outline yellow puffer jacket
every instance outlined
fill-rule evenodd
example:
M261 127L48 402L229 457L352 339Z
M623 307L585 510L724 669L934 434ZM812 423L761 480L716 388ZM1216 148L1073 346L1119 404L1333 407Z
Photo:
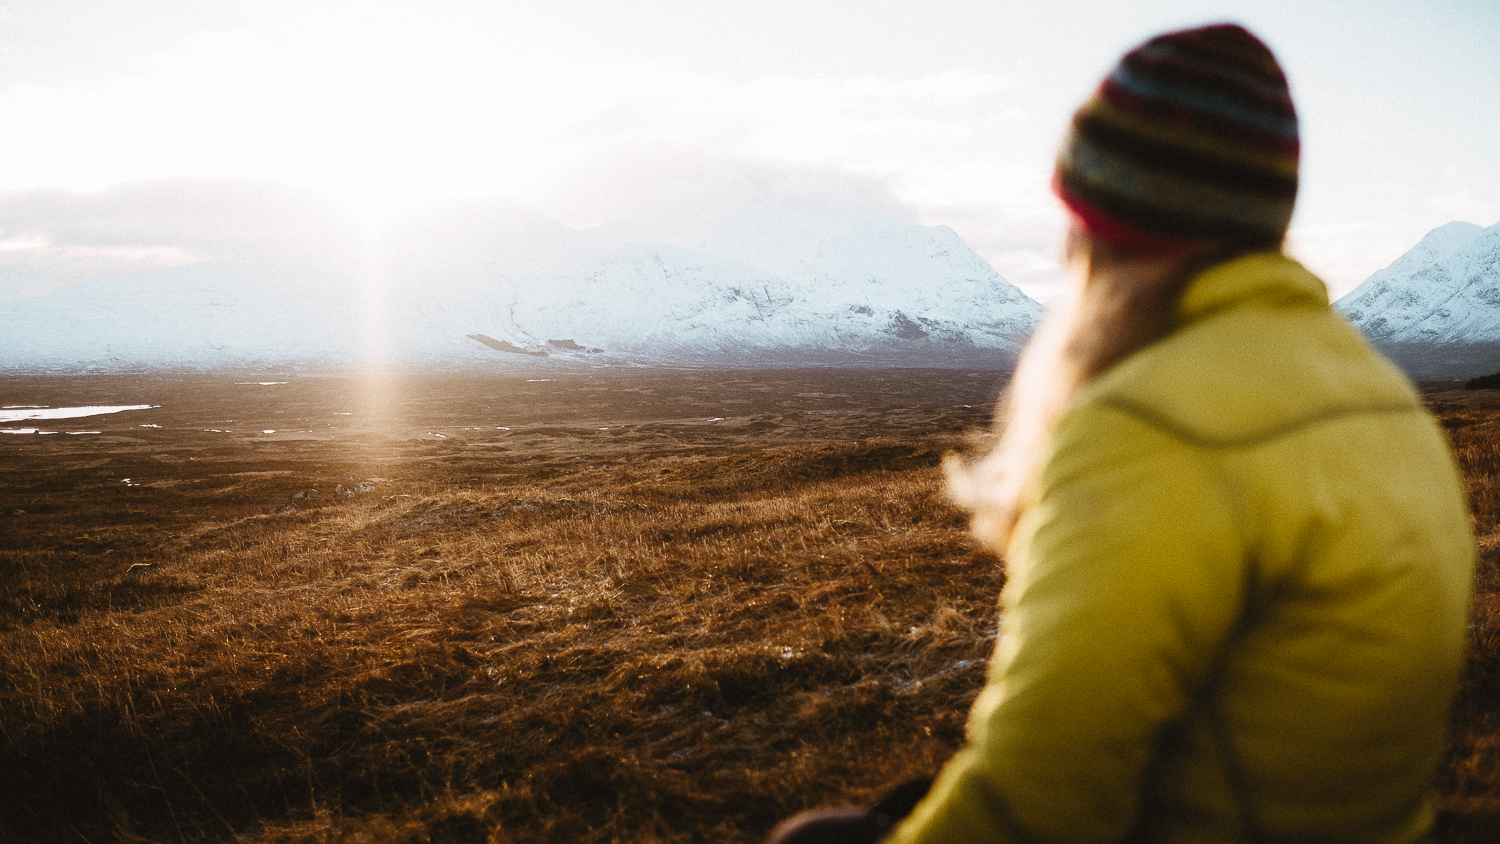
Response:
M1210 268L1189 286L1174 333L1121 362L1080 393L1061 422L1007 553L1009 580L1002 596L1002 635L969 722L969 743L946 767L928 797L887 840L893 844L987 842L1413 842L1432 821L1430 785L1443 747L1446 714L1460 669L1475 551L1461 484L1447 444L1406 380L1330 309L1323 284L1290 258L1267 252Z

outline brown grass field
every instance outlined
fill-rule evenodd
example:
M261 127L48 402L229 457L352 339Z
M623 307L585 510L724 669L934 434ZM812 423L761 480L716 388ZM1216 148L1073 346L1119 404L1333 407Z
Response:
M944 500L940 457L972 446L1002 378L993 372L806 370L762 372L639 372L505 377L79 376L0 379L0 405L154 404L157 408L55 422L0 423L60 432L52 435L0 435L0 842L758 842L779 818L810 805L868 800L893 783L936 770L957 747L994 638L1002 565L968 539L963 516ZM1468 481L1483 558L1466 680L1454 711L1453 741L1440 781L1445 844L1500 840L1500 393L1430 389L1428 399L1451 436Z

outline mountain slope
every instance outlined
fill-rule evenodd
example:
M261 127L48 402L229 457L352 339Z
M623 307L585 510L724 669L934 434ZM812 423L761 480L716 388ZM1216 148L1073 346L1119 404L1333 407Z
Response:
M349 351L361 348L359 309L361 297L356 283L308 267L261 262L223 262L175 268L129 279L76 283L41 296L0 305L0 359L8 369L36 365L75 367L252 365L278 363L292 358L312 365L346 360Z
M1388 267L1376 273L1336 303L1335 307L1369 338L1417 377L1473 377L1479 369L1500 364L1491 347L1500 348L1500 223L1485 229L1471 223L1453 222L1435 229Z
M1034 327L1041 307L1002 279L947 227L925 228L868 219L810 245L780 273L706 252L656 244L636 244L617 250L584 274L556 276L545 286L517 285L501 290L505 318L492 326L495 332L534 342L564 336L584 345L656 359L662 356L725 356L749 358L797 350L857 354L972 357L977 352L1012 356Z
M618 235L535 225L545 241L529 252L515 242L497 242L474 227L444 241L419 231L392 238L384 251L357 269L247 261L200 264L123 280L77 284L24 300L0 303L0 366L190 366L293 364L346 366L371 361L407 366L536 366L538 361L653 365L843 363L1004 365L1011 361L1039 318L1040 306L1002 279L950 230L866 217L824 226L800 237L769 238L747 228L735 248L689 248L661 243L619 243Z
M1500 223L1487 229L1468 223L1454 222L1433 230L1410 250L1385 269L1377 272L1336 303L1336 308L1373 340L1387 342L1500 342Z

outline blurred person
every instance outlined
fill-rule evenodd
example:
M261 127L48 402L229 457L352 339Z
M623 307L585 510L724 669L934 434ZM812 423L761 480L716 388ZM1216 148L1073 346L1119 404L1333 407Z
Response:
M1323 283L1280 251L1296 196L1299 136L1286 78L1268 47L1240 26L1222 24L1160 35L1128 53L1077 113L1055 169L1054 189L1071 214L1067 251L1074 287L1042 324L1019 364L997 419L998 447L975 465L949 467L955 497L973 512L975 535L1007 561L999 641L969 720L967 742L923 796L883 808L805 813L772 833L780 844L820 842L1350 842L1400 844L1421 840L1433 820L1432 782L1444 747L1447 714L1461 668L1475 549L1459 474L1443 436L1407 380L1331 309Z

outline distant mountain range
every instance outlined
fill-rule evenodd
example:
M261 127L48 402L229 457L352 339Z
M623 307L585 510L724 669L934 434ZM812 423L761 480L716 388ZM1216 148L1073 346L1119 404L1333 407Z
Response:
M576 231L539 217L398 228L362 261L245 261L196 264L125 279L56 286L5 276L0 283L0 370L241 366L351 366L370 359L403 366L528 368L543 365L1009 365L1039 319L1041 306L1003 279L949 228L905 224L880 218L797 220L770 208L746 208L685 245L643 241L622 228Z
M1428 233L1419 243L1386 268L1375 273L1335 304L1336 309L1416 379L1465 379L1500 371L1500 223L1486 228L1466 222L1451 222Z
M345 368L372 361L405 367L526 369L585 366L1009 366L1039 319L1042 307L1003 279L947 226L919 226L876 217L836 218L751 203L703 224L669 233L624 225L576 231L541 215L520 212L464 213L397 221L365 253L200 263L123 279L65 284L0 271L0 371L240 367ZM1334 306L1416 379L1464 379L1500 371L1500 227L1453 222L1436 229Z

